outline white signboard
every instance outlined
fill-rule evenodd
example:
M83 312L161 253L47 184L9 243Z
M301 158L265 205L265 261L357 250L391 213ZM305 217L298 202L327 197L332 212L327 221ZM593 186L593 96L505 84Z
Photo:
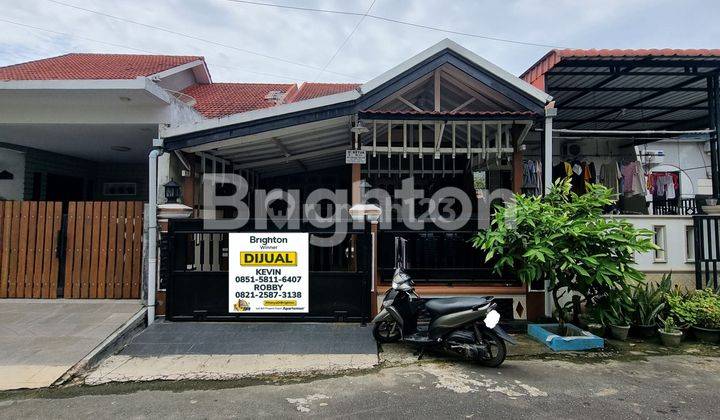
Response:
M229 233L229 313L307 313L309 309L308 288L309 233Z
M346 150L346 156L345 158L346 164L366 164L366 152L362 150Z

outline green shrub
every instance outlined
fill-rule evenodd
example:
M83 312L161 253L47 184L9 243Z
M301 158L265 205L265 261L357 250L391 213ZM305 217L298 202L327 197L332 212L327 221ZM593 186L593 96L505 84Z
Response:
M692 294L690 300L694 305L696 313L696 326L707 328L720 328L720 295L710 289L703 289Z
M602 217L603 208L613 203L612 191L603 186L588 184L588 193L580 195L571 192L569 180L558 180L552 187L551 191L544 197L529 197L522 195L515 195L513 204L498 208L491 221L490 228L477 234L473 240L474 246L486 252L486 261L495 261L494 268L497 273L510 269L525 283L541 280L548 280L561 324L566 321L569 303L565 306L560 305L560 298L565 291L577 292L588 305L603 297L627 299L631 294L631 285L644 282L644 275L633 266L635 252L646 252L657 248L651 241L652 231L637 229L626 220Z
M678 292L665 294L665 298L670 310L670 315L683 321L688 324L704 328L720 328L720 295L716 292L710 289L705 289L696 291L684 295Z
M666 307L665 296L671 289L671 275L663 275L661 282L657 284L648 283L636 285L633 289L632 294L634 321L635 325L656 325L659 313Z

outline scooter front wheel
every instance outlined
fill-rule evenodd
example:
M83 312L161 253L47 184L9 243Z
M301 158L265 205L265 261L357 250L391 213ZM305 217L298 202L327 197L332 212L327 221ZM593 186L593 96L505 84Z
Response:
M505 361L507 351L504 340L491 330L485 329L480 330L481 337L477 337L478 344L484 344L487 349L487 355L478 355L477 362L484 366L491 367L498 367Z
M400 327L397 322L381 321L374 324L373 331L373 335L377 342L382 343L390 343L399 341L402 337Z

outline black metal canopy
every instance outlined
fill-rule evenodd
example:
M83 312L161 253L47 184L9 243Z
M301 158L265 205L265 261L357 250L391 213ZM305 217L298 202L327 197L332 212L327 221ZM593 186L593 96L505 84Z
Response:
M597 56L564 56L544 73L545 91L554 97L558 114L554 121L554 128L588 130L677 130L704 129L710 127L708 98L717 94L713 78L717 80L720 69L720 56L640 55L615 56L598 54Z

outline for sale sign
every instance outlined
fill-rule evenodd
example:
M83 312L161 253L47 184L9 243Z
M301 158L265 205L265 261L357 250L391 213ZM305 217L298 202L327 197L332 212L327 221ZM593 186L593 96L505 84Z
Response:
M285 313L290 312L307 313L309 309L308 298L308 275L309 237L308 233L229 233L229 313Z

